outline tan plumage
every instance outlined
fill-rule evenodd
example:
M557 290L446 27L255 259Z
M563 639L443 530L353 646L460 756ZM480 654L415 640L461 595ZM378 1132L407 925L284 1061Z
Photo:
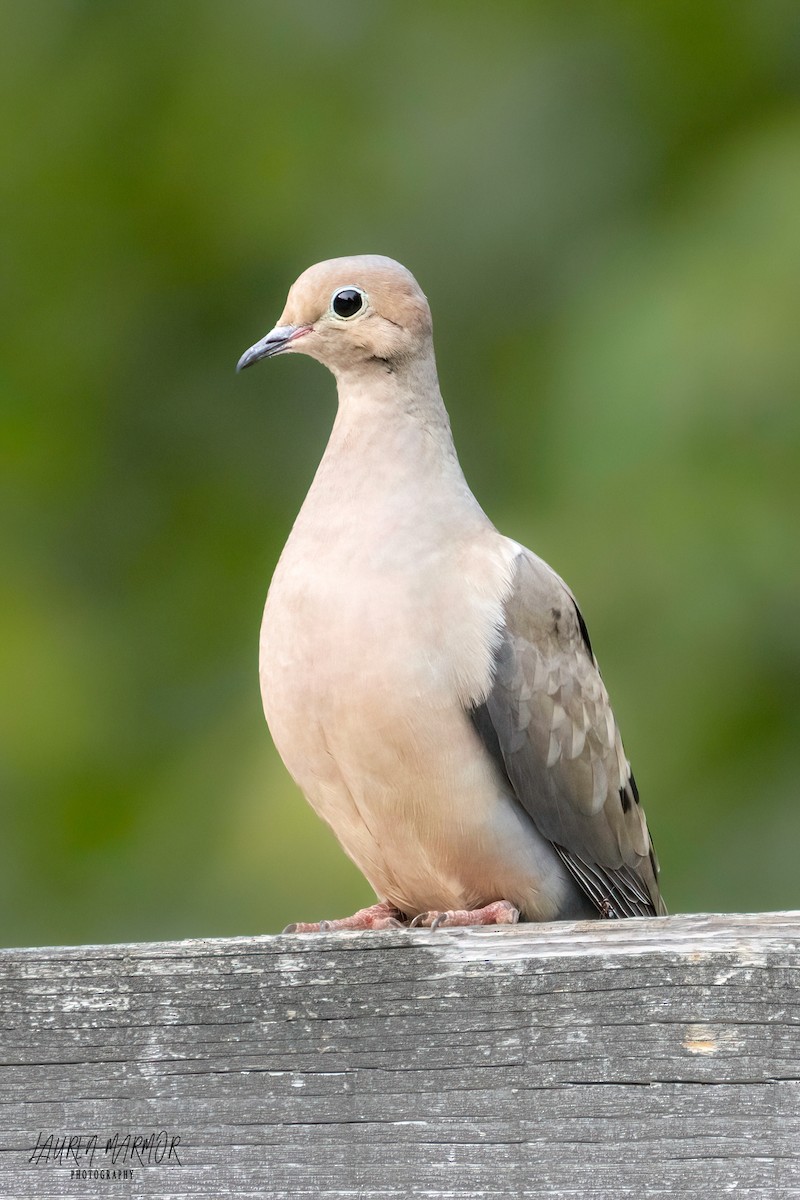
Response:
M262 625L261 678L266 717L286 767L372 885L381 903L346 922L348 927L378 927L453 909L450 921L544 919L592 915L623 916L663 912L649 835L611 709L573 596L543 560L498 533L471 494L459 466L438 386L428 305L414 278L396 262L375 255L318 263L294 284L278 326L241 358L240 367L281 352L304 352L326 364L338 379L339 409L328 446L273 577Z
M599 909L606 900L618 916L644 915L665 911L657 883L657 865L643 812L618 729L575 599L562 580L540 559L523 549L517 558L514 585L506 601L503 637L487 708L503 752L503 764L513 784L515 794Z

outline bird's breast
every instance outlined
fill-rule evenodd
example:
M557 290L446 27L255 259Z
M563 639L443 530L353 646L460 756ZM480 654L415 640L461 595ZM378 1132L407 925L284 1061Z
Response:
M505 543L486 522L490 536L446 537L424 525L370 541L358 535L358 522L347 527L357 532L347 543L314 536L298 521L276 569L265 608L260 647L261 688L266 717L277 747L289 771L311 800L316 779L337 773L363 779L384 775L398 779L400 763L416 770L430 728L444 728L440 715L449 713L460 723L464 708L489 690L503 601L513 561L513 543Z
M293 712L301 706L307 720L335 724L343 710L357 710L362 723L369 715L383 722L415 702L438 705L452 691L452 663L447 654L453 636L436 597L424 594L424 585L411 574L382 569L380 564L350 559L331 564L324 555L299 562L281 563L270 588L262 624L260 662L262 689L268 721L273 726L276 706L285 712L288 701Z
M363 545L346 558L319 542L312 555L304 538L299 552L290 539L270 587L261 635L261 682L265 711L275 744L289 771L317 813L331 825L343 847L377 891L408 913L431 907L474 907L498 897L505 882L513 899L531 912L530 879L545 890L562 888L564 874L512 797L475 733L464 707L488 691L504 597L517 547L492 531L493 538L472 537L469 545L441 539L434 555L421 538L412 557L401 546L392 556L382 548L365 555ZM541 913L553 916L558 904L551 896Z
M493 532L493 539L420 538L382 539L370 545L356 538L349 547L321 538L312 544L307 535L289 539L270 587L261 631L260 668L265 707L271 727L287 707L299 722L301 707L306 719L324 720L328 710L357 709L361 721L408 720L416 707L438 709L452 703L467 704L487 691L514 552Z

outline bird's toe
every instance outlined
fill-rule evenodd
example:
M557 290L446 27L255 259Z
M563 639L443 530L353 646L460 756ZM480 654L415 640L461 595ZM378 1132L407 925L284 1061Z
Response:
M412 928L422 927L434 930L444 927L457 927L480 926L499 924L514 924L520 920L520 911L507 900L500 900L477 909L430 911L419 914L409 923Z

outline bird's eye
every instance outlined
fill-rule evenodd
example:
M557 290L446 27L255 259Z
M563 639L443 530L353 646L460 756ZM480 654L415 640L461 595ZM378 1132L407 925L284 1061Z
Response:
M363 310L366 303L366 296L361 289L354 287L348 287L336 291L333 295L331 303L332 309L335 315L343 319L347 319L353 317Z

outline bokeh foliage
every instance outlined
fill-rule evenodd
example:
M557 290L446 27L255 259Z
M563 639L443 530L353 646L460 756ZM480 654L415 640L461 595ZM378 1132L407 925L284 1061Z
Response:
M287 780L263 725L256 677L257 631L268 578L322 450L333 413L333 381L310 360L280 361L235 378L236 357L275 322L289 284L311 262L343 253L386 252L411 266L432 301L442 382L466 473L496 524L546 557L571 582L584 608L646 804L672 909L796 908L800 819L795 768L798 747L800 439L800 8L791 0L517 2L318 0L290 6L266 0L54 0L4 4L0 8L0 196L4 253L1 375L0 784L2 795L1 943L82 942L273 931L292 919L338 915L369 899L369 890Z

